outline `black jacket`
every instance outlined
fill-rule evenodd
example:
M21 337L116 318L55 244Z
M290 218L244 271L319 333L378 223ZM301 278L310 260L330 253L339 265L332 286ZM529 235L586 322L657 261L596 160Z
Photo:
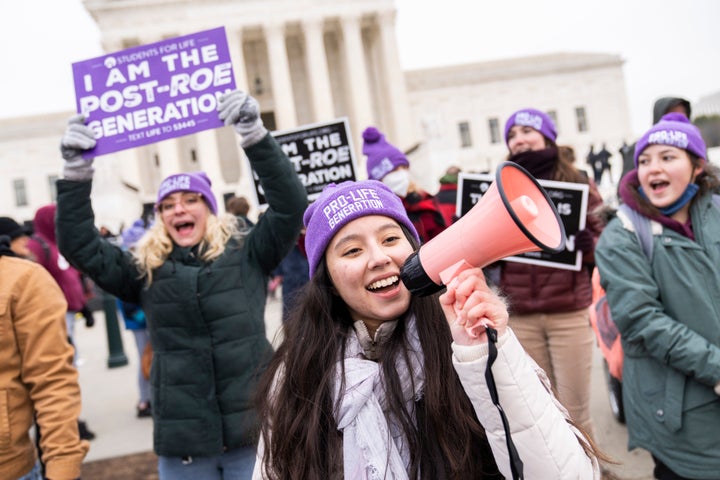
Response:
M63 254L70 262L93 279L100 287L127 302L140 304L146 313L151 342L154 352L151 374L155 453L164 456L210 456L222 453L224 448L231 449L256 443L259 423L252 402L258 377L272 354L272 348L265 335L264 315L267 277L291 248L300 231L303 213L307 205L306 193L291 164L273 138L269 134L261 142L246 149L246 153L262 185L269 207L259 222L247 235L241 245L237 239L230 239L223 254L210 263L200 260L191 248L174 247L165 263L153 271L153 281L148 289L129 255L100 237L95 228L90 202L91 182L58 181L57 241Z

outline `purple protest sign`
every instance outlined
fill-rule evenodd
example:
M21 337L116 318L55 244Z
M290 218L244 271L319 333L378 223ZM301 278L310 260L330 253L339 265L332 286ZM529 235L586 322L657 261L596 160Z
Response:
M224 27L218 28L128 49L73 64L77 111L86 115L88 126L93 129L97 143L95 148L86 152L84 157L94 157L222 126L217 111L217 97L235 89L232 66Z

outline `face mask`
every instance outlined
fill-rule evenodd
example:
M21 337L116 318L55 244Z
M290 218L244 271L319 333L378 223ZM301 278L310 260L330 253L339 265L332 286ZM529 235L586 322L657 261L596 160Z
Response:
M409 170L401 168L389 173L382 179L382 183L389 187L395 194L402 198L406 197L408 190L410 181L409 176Z
M670 205L666 207L658 209L666 216L670 216L678 211L691 200L697 193L699 189L698 185L694 183L689 183L682 195L674 202ZM647 197L640 186L639 190L643 197L647 199Z

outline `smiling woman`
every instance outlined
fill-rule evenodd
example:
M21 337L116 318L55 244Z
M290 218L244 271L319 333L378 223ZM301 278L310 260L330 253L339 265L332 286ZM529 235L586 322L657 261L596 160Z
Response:
M419 245L419 237L399 197L380 181L372 180L328 185L304 214L306 233L305 242L311 278L295 301L295 306L285 324L284 338L262 379L258 399L263 430L253 479L339 478L466 479L523 478L510 465L501 418L490 397L484 373L490 359L486 332L476 338L468 336L464 324L481 320L498 330L498 355L493 368L512 433L517 432L517 452L524 461L525 478L582 479L599 478L597 458L584 435L574 428L552 395L543 375L538 373L507 326L508 314L504 301L486 284L481 269L470 269L460 273L441 297L413 297L398 276L403 263ZM536 423L521 421L530 418L542 419Z

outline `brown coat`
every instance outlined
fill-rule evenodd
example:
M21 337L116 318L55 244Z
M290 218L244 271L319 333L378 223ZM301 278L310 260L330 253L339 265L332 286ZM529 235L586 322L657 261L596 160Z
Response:
M35 414L42 433L41 445L47 478L53 480L68 480L80 477L81 465L89 447L88 443L79 439L78 422L81 406L78 374L72 363L73 351L67 339L65 316L67 305L61 290L42 266L29 261L7 256L0 256L0 479L17 479L31 470L37 458L34 445L28 433Z

